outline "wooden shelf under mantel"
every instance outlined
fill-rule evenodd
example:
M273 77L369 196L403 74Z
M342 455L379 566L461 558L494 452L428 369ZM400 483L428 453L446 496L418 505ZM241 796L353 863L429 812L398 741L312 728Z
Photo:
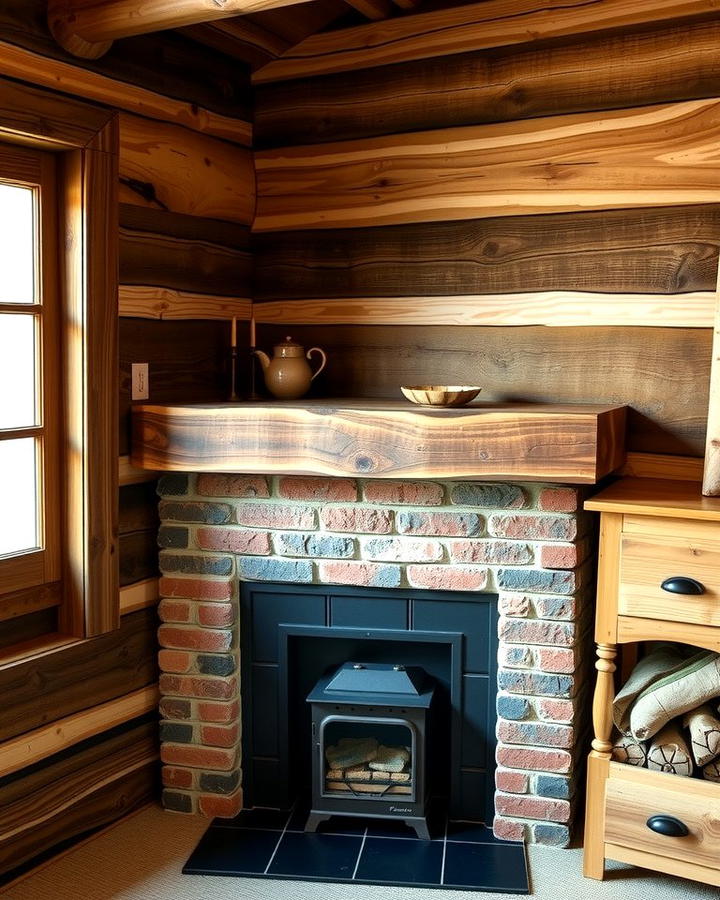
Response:
M140 405L133 407L132 465L160 471L220 472L349 476L372 478L506 479L592 484L624 463L625 407L588 405L474 404L458 409L419 407L402 400L351 400L252 401L247 403Z

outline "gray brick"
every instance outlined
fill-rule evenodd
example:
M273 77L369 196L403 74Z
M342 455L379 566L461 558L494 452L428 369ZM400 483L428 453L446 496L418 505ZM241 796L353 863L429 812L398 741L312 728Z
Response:
M191 555L173 554L163 550L160 554L160 569L165 574L196 574L219 575L230 575L233 570L233 558L228 556L216 557L205 555Z
M316 558L345 559L352 558L355 553L355 542L351 537L316 534L296 533L280 533L275 536L275 545L277 552L283 555Z
M532 703L528 698L510 695L498 694L496 704L498 716L509 720L521 720L531 717L533 710Z
M575 682L574 676L531 672L523 670L503 669L498 672L498 685L500 689L508 692L533 696L570 698L574 694Z
M183 502L162 500L159 505L159 512L162 522L171 521L212 524L223 524L231 521L232 513L232 508L229 504L214 502L190 501Z
M231 794L237 788L240 778L240 772L235 772L231 774L202 773L200 776L200 789L211 793L224 794Z
M569 799L571 795L571 781L570 777L561 775L539 774L534 777L534 793L543 797L559 799Z
M160 738L161 742L191 743L193 739L193 726L188 724L169 722L160 722Z
M531 833L534 843L557 847L561 848L565 848L569 845L571 838L569 826L550 823L536 823L531 826Z
M162 802L165 809L179 812L188 813L192 813L192 798L190 795L174 791L164 790L162 793Z
M212 654L200 654L197 658L197 663L198 669L201 674L224 676L232 674L236 670L236 665L234 657L226 655Z
M239 557L240 575L249 580L290 582L295 583L310 583L313 579L313 566L311 562L307 561L266 558Z
M496 509L521 508L527 504L524 492L518 485L499 483L480 483L468 482L454 485L451 491L451 502L456 505L471 506Z
M189 479L188 475L172 473L164 475L159 479L157 486L157 493L161 496L180 496L188 494Z
M186 527L164 525L160 527L158 535L158 544L161 548L180 549L186 549L188 545L188 540L189 532Z
M574 571L523 569L500 569L497 573L497 584L500 589L511 591L525 591L543 593L572 594L576 587L576 580Z

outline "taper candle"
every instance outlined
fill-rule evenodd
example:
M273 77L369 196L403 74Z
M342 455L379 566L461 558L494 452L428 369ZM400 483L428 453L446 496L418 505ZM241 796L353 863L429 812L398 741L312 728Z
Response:
M232 317L231 340L231 348L237 348L237 317Z
M250 345L253 349L256 345L256 328L255 317L251 315L250 326Z

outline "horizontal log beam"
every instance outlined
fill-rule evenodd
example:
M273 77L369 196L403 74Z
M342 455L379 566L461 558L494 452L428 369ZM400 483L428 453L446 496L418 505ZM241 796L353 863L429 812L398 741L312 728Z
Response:
M157 685L153 684L126 695L56 721L6 742L0 746L0 777L4 777L114 727L151 711L157 707L159 696Z
M638 0L631 4L624 0L548 0L486 0L459 7L393 18L379 25L371 23L350 28L312 35L290 49L286 54L256 71L253 77L255 84L340 72L518 44L528 44L545 39L717 14L716 0Z
M115 39L186 26L309 2L310 0L219 0L185 0L179 5L176 0L50 0L48 7L48 23L53 36L64 49L78 57L95 59L107 52Z
M393 7L390 0L344 0L348 5L362 14L367 18L374 21L385 19L392 15L393 11Z
M159 577L149 578L120 588L120 609L121 615L128 615L141 609L157 606L159 598ZM151 473L155 478L158 473Z
M428 297L424 296L286 300L254 304L254 315L258 323L363 325L402 325L563 326L635 326L712 328L717 295L712 291L670 295L648 294L615 294L562 291L546 292Z
M119 285L119 316L158 319L211 319L230 320L236 318L249 321L251 317L252 299L208 295L155 286Z
M266 151L256 154L257 200L255 231L350 227L470 219L495 216L720 202L717 162L712 150L720 135L720 98L672 104L552 117Z
M213 136L245 146L252 145L252 124L244 120L229 117L197 106L192 103L165 96L146 88L123 82L101 74L83 69L74 64L48 58L41 54L0 40L0 75L13 78L89 100L99 102L157 120L181 125L193 131Z

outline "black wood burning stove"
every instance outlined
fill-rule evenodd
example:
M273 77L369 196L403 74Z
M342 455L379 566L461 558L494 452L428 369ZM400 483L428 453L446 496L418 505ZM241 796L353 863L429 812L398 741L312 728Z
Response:
M427 819L427 805L429 800L427 735L435 691L434 681L420 667L382 664L346 663L319 680L307 698L312 714L312 807L304 831L314 832L320 823L335 815L400 819L415 830L419 838L430 840Z

